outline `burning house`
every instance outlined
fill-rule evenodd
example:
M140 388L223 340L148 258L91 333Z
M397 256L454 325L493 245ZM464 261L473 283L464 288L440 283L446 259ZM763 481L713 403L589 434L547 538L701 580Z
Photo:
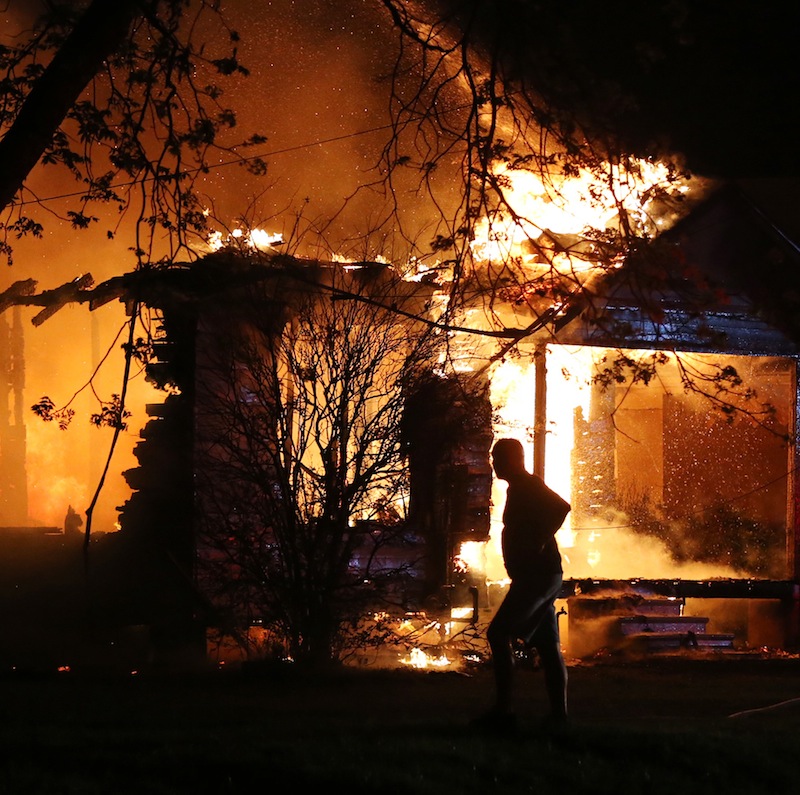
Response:
M487 369L474 343L460 347L462 373L488 372L494 437L510 435L522 440L529 451L529 467L571 500L572 510L558 536L566 566L561 619L567 653L580 657L608 649L657 649L795 647L798 641L798 546L796 524L797 335L795 317L797 250L786 218L780 221L781 191L756 192L752 186L729 184L716 189L656 242L658 252L648 266L633 262L602 276L575 306L567 303L552 325L515 346L515 355L493 360ZM499 547L501 493L491 492L492 531L486 544L464 546L461 561L473 573L487 617L502 597L504 576ZM518 318L518 301L505 309Z
M519 437L529 453L529 467L570 500L573 508L558 537L566 565L561 621L567 654L581 657L609 647L789 648L797 644L800 577L795 502L798 331L793 308L797 251L789 229L763 201L734 184L717 189L656 241L659 251L642 266L630 261L592 278L577 300L564 300L555 311L536 313L539 295L523 296L515 280L499 278L460 307L466 322L438 323L443 287L424 273L408 275L382 263L324 263L279 255L270 241L266 254L220 253L173 272L132 274L77 291L75 297L98 306L118 297L156 311L161 327L148 368L149 378L170 392L163 403L151 405L136 455L140 466L125 473L133 494L121 508L114 576L103 576L108 604L123 605L124 623L147 626L160 648L205 647L206 627L264 638L264 624L289 617L263 614L277 581L275 528L262 525L292 491L294 516L281 518L288 532L304 509L316 518L306 526L338 540L334 551L353 587L389 586L394 606L412 610L408 633L424 649L448 649L452 636L489 619L506 586L499 550L501 492L491 476L488 453L494 437ZM529 331L499 354L495 339L478 334L487 294L504 327ZM552 232L549 246L569 246L568 234ZM331 490L349 501L323 505ZM356 490L357 473L369 471Z
M527 392L536 395L533 440L540 440L533 465L555 486L571 496L573 509L559 537L566 561L565 607L569 617L568 650L579 656L609 646L637 643L646 648L796 646L798 639L798 545L796 525L796 483L797 339L793 308L798 251L785 220L780 224L781 191L760 193L732 183L715 191L658 240L667 255L680 265L680 279L631 281L612 274L602 291L603 325L585 321L587 316L572 318L538 348L532 345ZM525 377L526 366L513 363L511 381Z
M592 303L566 307L554 324L514 345L514 354L491 360L468 333L449 335L448 354L457 364L447 379L440 374L407 400L403 428L408 443L408 494L365 493L373 508L352 513L362 530L407 517L390 555L406 554L401 568L416 585L406 595L427 618L481 621L489 617L503 593L505 574L500 563L498 506L503 505L487 461L492 438L510 434L522 440L530 453L530 466L570 500L574 507L558 538L565 559L564 634L568 654L583 656L611 646L746 648L794 646L798 639L798 561L795 511L796 333L791 301L796 246L751 194L732 184L715 191L659 240L662 255L681 265L674 275L631 279L609 272L592 290ZM372 299L389 291L394 312L411 317L436 300L437 291L423 281L398 279L387 266L376 264L327 265L321 268L284 259L282 267L301 268L303 289L322 290L332 306L342 306L354 296L354 280L372 285ZM194 385L196 435L223 412L200 410L210 380L203 376ZM206 340L223 338L230 311L208 311L200 325ZM286 285L261 304L271 322L285 328ZM183 518L183 556L188 568L196 536ZM176 313L162 304L168 337L174 332ZM347 274L348 288L330 281L337 268ZM787 287L777 296L763 286L777 282ZM171 512L186 516L192 491L186 482L186 509ZM511 302L495 310L519 313L519 305ZM264 273L263 266L247 272L258 281ZM240 386L254 401L255 384ZM764 279L749 279L755 264ZM214 345L202 344L206 360ZM186 327L199 334L196 318ZM277 259L266 270L274 277ZM216 288L209 294L219 307Z
M250 21L250 10L231 8L240 26L257 24L257 85L240 94L241 67L232 27L185 24L186 31L209 36L208 49L158 26L135 25L124 57L64 116L65 195L14 204L12 196L28 175L33 198L59 193L51 174L30 173L7 179L8 233L38 237L38 214L20 210L28 204L90 227L98 218L83 210L96 201L125 214L81 246L68 231L69 256L50 274L73 273L76 261L118 274L123 230L138 270L94 284L88 274L39 294L32 279L0 293L0 524L54 524L68 506L88 506L87 541L107 453L75 440L57 465L49 458L52 438L24 423L23 330L16 306L39 306L35 326L72 302L95 309L119 299L112 330L92 311L91 351L73 347L37 359L41 380L61 386L106 361L99 339L127 330L123 389L98 391L98 423L117 445L137 363L168 396L163 402L140 401L149 418L127 469L121 507L104 512L114 564L94 562L103 575L103 604L114 621L147 626L161 648L205 647L207 625L234 634L272 625L289 634L313 613L314 649L331 636L324 609L333 591L356 617L385 590L445 647L452 639L449 618L478 625L491 615L506 583L499 553L501 495L487 453L495 437L512 434L526 445L530 467L572 502L573 509L558 537L567 568L562 607L567 653L578 656L660 635L661 645L790 646L798 643L796 283L800 233L782 218L775 192L764 198L735 184L694 203L695 181L660 149L625 133L632 104L616 80L600 81L592 25L546 24L543 8L513 3L513 18L485 3L468 25L459 13L440 20L427 4L356 4L332 26L328 6L276 10ZM38 47L10 42L7 125L13 146L33 141L27 131L43 113L16 118L28 90L37 101ZM609 79L665 49L668 24L650 24L659 46L611 47ZM279 235L236 229L222 252L209 245L208 230L270 217L292 239L284 254ZM231 31L231 39L199 69L185 69L186 103L176 102L172 67L211 51L211 33ZM230 112L211 111L223 94L202 69L235 78ZM142 188L139 214L109 186L121 177ZM134 117L106 101L126 84L143 110ZM672 115L653 81L643 81L642 106ZM69 199L76 174L87 181L72 210L46 203ZM237 114L260 132L237 143ZM39 413L60 419L54 403L43 399ZM46 134L27 171L47 152ZM78 405L67 393L61 419Z

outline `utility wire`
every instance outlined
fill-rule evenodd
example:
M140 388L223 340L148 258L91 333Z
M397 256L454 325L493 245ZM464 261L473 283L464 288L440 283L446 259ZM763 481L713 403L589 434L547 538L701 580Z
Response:
M132 179L128 181L113 184L109 187L114 189L128 187L144 182L163 181L170 179L177 179L181 177L202 172L217 171L227 166L236 165L259 159L270 158L285 154L341 141L381 131L389 128L393 125L388 124L364 130L357 131L312 142L286 147L261 154L239 158L211 166L200 166L172 174L167 177L149 177L142 179ZM16 205L37 204L84 195L86 191L75 191L71 192L17 202Z
M228 166L241 164L255 160L274 157L356 138L388 130L392 130L398 127L398 122L388 122L384 124L310 142L283 147L260 154L255 154L220 163L213 166L205 165L175 173L168 176L154 176L113 184L109 188L121 188L133 186L142 182L165 181L203 172L217 171ZM47 197L20 201L15 205L39 204L60 199L76 197L84 195L85 191L75 191ZM421 112L408 112L407 117L402 124L425 119L425 114ZM471 107L470 102L442 111L442 116Z
M269 158L339 142L395 128L395 124L387 123L359 131L355 131L310 142L288 146L263 153L235 159L213 165L206 165L182 171L166 176L154 176L117 183L108 187L113 189L129 187L144 182L165 181L203 172L217 171L232 165L238 165L255 160ZM86 190L82 190L15 202L16 206L31 204L41 204L52 201L84 195Z

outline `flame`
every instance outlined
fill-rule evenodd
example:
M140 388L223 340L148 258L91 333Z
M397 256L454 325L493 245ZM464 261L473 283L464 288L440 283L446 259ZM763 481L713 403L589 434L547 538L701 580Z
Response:
M331 262L343 265L343 270L357 270L362 269L368 264L379 264L390 266L393 264L383 255L379 254L375 255L368 260L361 259L361 260L339 253L334 253L331 257Z
M547 346L548 417L545 467L547 485L567 497L571 490L571 462L573 430L572 413L576 405L587 406L593 352L586 348L558 346ZM525 359L504 360L496 365L491 376L491 399L495 417L493 432L495 438L510 437L519 439L525 448L526 468L533 470L533 449L535 374L531 356ZM488 580L501 583L505 578L501 547L502 515L505 499L505 483L495 478L492 485L490 524L490 538L488 542L464 542L457 559L471 571L486 572ZM570 548L575 543L569 515L557 537L561 549Z
M610 579L633 577L679 577L690 579L738 575L720 564L676 562L661 541L635 533L629 518L621 510L609 505L594 517L569 515L556 536L564 559L565 577L602 576ZM598 363L608 355L608 350L585 347L550 345L546 348L547 412L545 434L545 482L568 499L572 499L576 432L576 416L591 419L592 378ZM495 418L493 432L495 439L507 436L520 439L525 450L527 468L532 471L535 391L535 370L532 351L523 349L521 357L497 363L492 373L490 394ZM486 543L464 542L456 559L459 567L485 575L487 584L507 582L501 554L502 513L505 501L505 483L496 479L492 483L490 538ZM685 368L688 360L699 372L709 361L700 354L681 359ZM781 396L778 386L764 383L762 388L774 390L777 406L791 400L791 394ZM668 377L668 368L677 368L675 355L670 355L661 378ZM649 357L653 351L628 351L631 357ZM650 389L657 391L665 387L651 384Z
M438 657L431 656L423 650L418 648L412 648L407 656L400 660L401 664L417 669L426 669L432 667L438 668L450 666L451 662L445 654Z
M262 229L255 228L249 231L247 236L249 244L254 248L262 250L272 248L283 243L283 237L281 233L270 233Z
M574 446L574 412L579 407L587 417L589 413L590 388L594 362L601 354L590 348L552 345L547 347L547 431L546 436L545 475L548 485L569 500L572 489L572 458ZM556 537L561 550L572 548L577 540L572 526L573 516L570 512Z
M271 233L259 228L244 230L240 228L235 228L228 234L218 231L211 232L207 240L207 245L211 251L218 251L229 246L242 247L252 250L268 251L284 243L282 233Z
M484 216L477 225L471 250L477 260L498 262L514 258L525 264L534 264L540 255L525 250L526 242L539 240L545 232L579 235L589 229L604 230L613 226L624 210L630 222L645 230L656 231L669 221L655 212L652 197L656 187L683 194L690 190L686 181L676 183L667 164L636 159L629 166L605 164L604 179L584 168L573 176L560 176L510 168L505 164L496 166L493 173L501 187L505 206L491 216ZM595 263L572 256L567 252L553 252L546 265L565 275L593 270Z
M486 568L486 546L484 542L466 541L461 544L459 551L454 559L454 565L457 571L462 571L485 572Z

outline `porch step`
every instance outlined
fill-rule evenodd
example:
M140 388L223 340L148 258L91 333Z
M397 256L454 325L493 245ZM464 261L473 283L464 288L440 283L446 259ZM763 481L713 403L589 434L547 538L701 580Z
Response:
M704 616L684 616L685 600L658 596L644 597L638 594L621 594L607 597L574 597L568 600L569 632L569 648L576 657L586 657L604 649L637 654L653 654L677 651L715 651L734 650L734 634L708 632L709 618Z
M690 632L697 636L705 633L709 619L705 617L691 617L676 615L636 615L634 616L623 616L618 619L619 628L624 636L643 634L670 634L685 635Z
M625 644L629 650L649 653L658 652L684 650L718 650L733 649L734 635L726 633L709 634L705 633L696 634L690 631L685 633L672 632L632 634L627 636Z

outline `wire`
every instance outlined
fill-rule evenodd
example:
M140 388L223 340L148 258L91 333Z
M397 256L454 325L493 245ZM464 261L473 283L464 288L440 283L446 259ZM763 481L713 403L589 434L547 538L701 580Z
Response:
M285 147L260 154L256 154L220 163L213 166L207 165L178 172L167 177L149 177L142 179L135 179L110 185L110 189L130 187L143 182L164 181L198 173L216 171L232 165L238 165L255 160L267 158L274 158L278 156L368 135L394 128L395 124L387 123L375 127L309 142ZM43 204L47 202L84 195L86 190L81 190L16 202L14 206L21 206L31 204Z
M288 146L263 153L235 159L212 166L205 165L172 174L168 177L150 177L113 184L109 188L118 188L129 187L137 184L159 180L164 181L202 172L216 171L228 166L237 165L259 159L269 158L339 142L359 137L397 128L397 122L389 122L362 130L329 137L310 142ZM15 206L21 206L29 204L41 204L51 201L85 195L85 191L75 191L56 195L17 202ZM425 118L426 114L419 112L409 112L404 124L413 121L419 121ZM470 107L467 102L441 111L442 116Z

